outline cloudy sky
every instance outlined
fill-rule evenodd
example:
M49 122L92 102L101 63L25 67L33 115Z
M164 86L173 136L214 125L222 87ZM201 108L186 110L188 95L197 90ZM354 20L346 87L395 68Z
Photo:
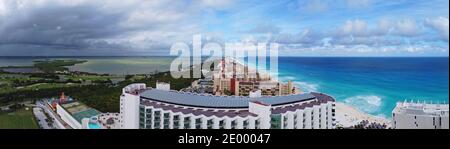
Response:
M449 0L241 0L97 0L0 0L0 56L98 56L121 55L127 56L138 55L168 55L171 45L177 42L191 43L193 34L201 34L205 42L215 42L219 43L234 42L263 42L270 43L275 42L280 44L280 55L299 56L449 56Z

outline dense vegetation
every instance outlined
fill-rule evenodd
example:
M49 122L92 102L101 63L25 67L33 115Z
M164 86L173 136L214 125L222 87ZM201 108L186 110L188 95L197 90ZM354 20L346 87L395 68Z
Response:
M44 98L57 97L62 92L86 104L103 112L119 112L119 97L121 94L122 88L132 83L146 83L150 87L155 87L157 81L167 82L171 84L171 88L175 90L179 90L186 87L190 85L195 79L182 79L184 78L176 79L172 78L169 72L163 72L151 76L141 75L135 75L131 76L126 80L113 85L109 79L105 81L99 80L92 82L98 82L93 84L85 85L77 84L58 86L43 88L35 89L33 90L17 89L13 92L8 92L4 93L0 92L0 105L31 100L36 100ZM67 80L68 83L72 80Z
M34 61L34 67L38 68L42 71L48 73L54 72L57 71L68 71L68 68L64 67L65 66L72 66L79 63L83 63L87 61L73 60L50 60L52 61L47 60L45 61Z

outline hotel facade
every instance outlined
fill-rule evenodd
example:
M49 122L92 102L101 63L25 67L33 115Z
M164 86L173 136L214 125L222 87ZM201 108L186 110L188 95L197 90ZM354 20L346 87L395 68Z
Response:
M403 102L399 102L396 106L392 113L392 124L394 129L449 129L449 104L429 104L421 103Z
M260 92L253 93L249 96L218 96L203 94L197 94L170 90L167 84L157 85L157 89L147 88L145 84L131 84L123 89L123 92L120 98L120 128L127 129L332 129L335 125L335 120L334 99L328 95L317 93L298 94L282 96L261 96Z
M248 96L251 91L257 90L261 90L261 94L267 96L281 96L294 94L301 93L299 89L294 87L293 83L290 81L286 83L283 83L273 80L268 73L260 72L254 69L250 69L249 67L235 61L230 61L222 60L217 67L221 70L213 74L212 77L214 92L213 94L218 95L225 95Z

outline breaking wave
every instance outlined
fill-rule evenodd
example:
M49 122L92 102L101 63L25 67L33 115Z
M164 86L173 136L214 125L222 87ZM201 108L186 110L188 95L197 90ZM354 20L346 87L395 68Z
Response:
M379 111L382 105L382 101L381 97L373 95L360 95L351 97L345 99L344 102L348 104L356 107L360 110L367 113L375 113Z

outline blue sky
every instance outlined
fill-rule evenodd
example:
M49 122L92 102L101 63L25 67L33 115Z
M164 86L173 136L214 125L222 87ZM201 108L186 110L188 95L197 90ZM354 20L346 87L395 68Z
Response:
M448 0L289 0L188 0L184 1L176 0L130 0L126 1L116 0L97 1L81 0L66 1L62 0L38 0L34 1L20 0L1 0L0 5L0 55L18 55L22 56L33 55L41 55L45 56L62 55L168 55L171 45L177 42L192 42L192 36L200 33L206 42L217 42L222 44L227 42L276 43L280 44L281 55L296 56L448 56L449 46L449 39Z

